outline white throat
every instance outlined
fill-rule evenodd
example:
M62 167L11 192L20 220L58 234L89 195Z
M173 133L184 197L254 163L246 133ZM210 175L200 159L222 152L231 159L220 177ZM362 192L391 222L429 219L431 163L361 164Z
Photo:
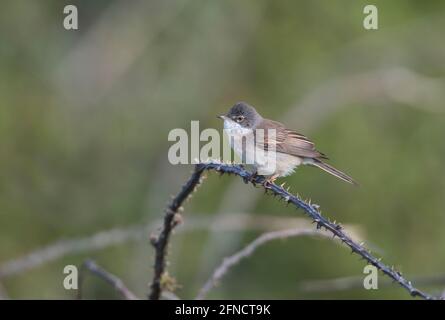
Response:
M227 132L229 134L237 134L246 135L251 133L254 131L250 128L246 128L242 126L238 123L230 119L226 119L228 118L224 119L224 128Z

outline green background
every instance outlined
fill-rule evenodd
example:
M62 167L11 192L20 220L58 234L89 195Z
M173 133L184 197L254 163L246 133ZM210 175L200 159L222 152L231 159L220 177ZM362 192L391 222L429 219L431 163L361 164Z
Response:
M168 132L174 128L190 129L190 120L199 120L201 128L218 128L222 125L215 115L225 112L236 101L245 100L266 117L276 119L309 136L339 169L345 170L362 185L357 189L314 168L302 168L285 180L292 191L321 205L322 211L328 218L359 228L367 245L388 264L393 264L409 278L443 274L445 262L444 166L445 150L445 43L443 39L445 1L372 1L379 8L379 29L371 31L363 29L363 9L368 1L253 1L156 0L150 1L55 1L9 0L0 5L0 270L9 261L57 241L86 237L107 229L148 225L145 237L96 250L70 254L0 279L4 298L75 299L76 292L63 289L63 267L68 264L79 265L88 257L119 277L139 296L145 297L152 274L153 252L148 240L149 233L157 230L166 203L186 180L193 166L168 164ZM368 291L360 288L339 291L307 292L301 286L309 281L362 275L364 263L342 246L328 240L303 237L269 243L234 268L211 293L209 298L283 298L287 299L324 298L409 299L409 295L395 284ZM218 218L242 216L290 218L304 215L234 178L210 173L203 186L185 206L184 225L208 221L209 225L196 230L175 233L170 247L169 270L180 286L176 292L181 298L192 298L222 259L240 249L265 230L218 230ZM84 282L84 298L120 298L111 287L90 276ZM79 11L79 31L66 31L62 25L64 4L76 4ZM420 287L436 295L445 289L444 281Z

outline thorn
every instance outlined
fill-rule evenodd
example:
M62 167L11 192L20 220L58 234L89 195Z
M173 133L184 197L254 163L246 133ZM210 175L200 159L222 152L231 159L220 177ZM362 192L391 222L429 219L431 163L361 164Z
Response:
M316 224L316 229L321 229L322 225L319 219L314 219L314 221Z
M149 239L150 243L155 247L157 246L158 238L158 236L156 234L152 233L151 235L150 233Z
M176 226L183 223L183 218L181 214L177 213L176 212L173 218L172 225L173 227L177 227Z

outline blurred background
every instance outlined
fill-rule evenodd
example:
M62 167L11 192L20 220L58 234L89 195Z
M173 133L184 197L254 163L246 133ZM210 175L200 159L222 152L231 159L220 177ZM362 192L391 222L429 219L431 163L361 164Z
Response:
M158 230L166 203L190 175L192 165L169 165L167 133L174 128L190 129L190 120L199 120L201 129L222 127L216 116L241 99L255 106L259 112L307 135L332 159L330 163L354 177L362 186L357 189L314 168L300 168L295 175L278 181L289 184L292 191L319 204L325 216L351 227L373 252L428 292L439 295L445 289L445 213L445 173L443 169L445 154L445 41L445 1L372 1L379 9L379 30L370 31L363 29L363 8L369 1L275 1L257 0L239 1L167 0L109 1L11 0L0 3L0 297L15 299L75 299L76 292L63 289L64 265L80 265L88 257L119 277L140 297L145 297L152 276L153 250L148 241L150 233ZM262 233L295 224L308 224L303 214L235 178L209 173L205 182L185 207L184 224L177 229L170 246L169 273L178 283L177 296L192 299L223 258L238 251ZM379 290L364 290L361 286L364 264L345 247L326 239L299 237L267 244L232 269L222 282L209 293L209 298L335 299L352 298L381 299L406 299L410 296L396 285L385 286L382 275ZM120 298L111 287L99 279L87 275L83 285L83 297L90 299ZM79 11L79 29L68 31L63 28L63 7L75 3Z

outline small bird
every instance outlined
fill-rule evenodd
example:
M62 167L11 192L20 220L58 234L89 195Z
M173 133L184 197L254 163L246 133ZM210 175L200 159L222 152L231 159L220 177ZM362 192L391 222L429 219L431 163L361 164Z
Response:
M255 169L254 175L259 174L263 175L267 177L267 182L272 183L276 178L288 176L293 173L298 166L302 165L309 165L317 167L342 180L355 185L358 185L351 177L326 163L324 161L328 159L326 155L316 150L314 144L305 136L293 130L286 128L282 123L264 118L251 106L244 102L237 102L229 111L226 115L217 116L224 121L224 129L228 136L232 148L239 157L248 163L253 165ZM270 156L261 156L269 150L273 150L274 165L270 166ZM252 137L250 147L248 136Z

